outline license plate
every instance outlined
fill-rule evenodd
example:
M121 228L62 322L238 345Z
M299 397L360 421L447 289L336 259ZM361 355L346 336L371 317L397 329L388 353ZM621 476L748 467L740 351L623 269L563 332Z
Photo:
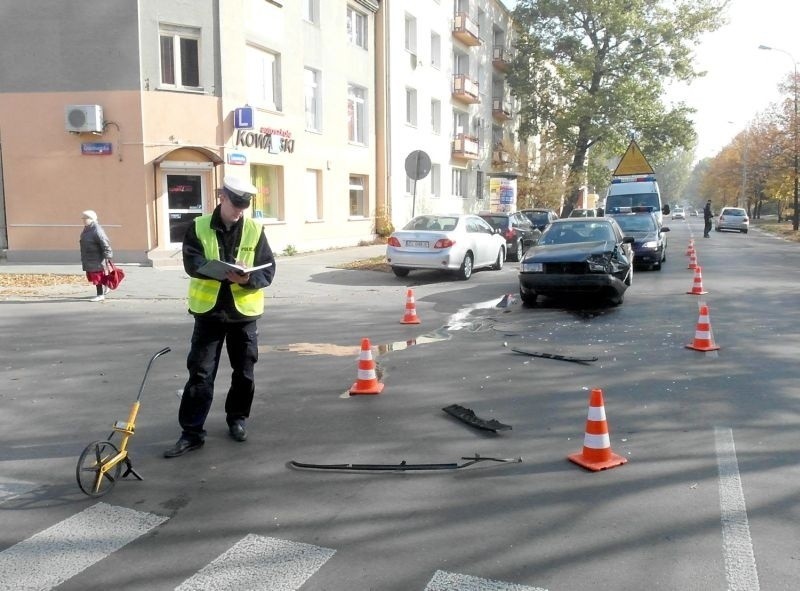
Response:
M405 242L406 247L425 247L425 248L429 247L429 242L427 241L410 241L410 240Z

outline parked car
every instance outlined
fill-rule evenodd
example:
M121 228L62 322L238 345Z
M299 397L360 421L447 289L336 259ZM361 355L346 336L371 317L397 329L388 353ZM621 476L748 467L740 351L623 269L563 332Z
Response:
M659 227L657 217L652 212L640 212L636 213L615 214L612 216L622 229L624 235L633 237L634 262L636 266L647 266L655 270L661 270L662 264L667 258L667 237L665 233L671 230L667 227Z
M729 207L724 207L721 211L716 221L716 231L727 230L737 230L742 233L747 233L749 228L749 218L746 210L741 208Z
M545 231L537 244L527 251L521 262L519 277L521 299L525 304L534 305L539 295L551 296L579 294L597 295L617 306L623 302L625 292L632 282L633 274L633 237L624 235L619 225L612 217L597 218L567 218L553 221Z
M502 268L505 260L506 240L480 216L469 214L434 215L434 214L415 216L402 229L392 233L387 242L386 257L396 277L405 277L413 269L426 269L447 271L456 273L459 278L466 280L470 278L474 270L487 267L497 270Z
M576 208L571 211L568 217L573 217L571 218L580 217L597 217L597 210L593 209Z
M689 215L693 217L697 217L699 214L698 215L698 210L695 208L689 208Z
M561 217L554 210L546 209L524 209L520 211L527 217L535 227L542 231L553 221Z
M683 207L677 206L673 209L672 214L672 220L679 219L685 220L685 211Z
M512 213L480 213L479 215L501 234L506 239L506 258L519 261L526 250L536 242L541 235L541 231L533 226L529 219L519 211Z

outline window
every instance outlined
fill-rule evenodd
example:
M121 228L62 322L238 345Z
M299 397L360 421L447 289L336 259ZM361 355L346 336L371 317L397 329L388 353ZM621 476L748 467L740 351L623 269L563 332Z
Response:
M367 112L366 114L366 89L352 84L348 86L348 138L350 142L366 145Z
M303 16L304 20L314 24L319 24L319 0L302 0L303 8Z
M468 113L454 109L453 114L453 135L457 137L462 134L469 135L468 118L469 120Z
M451 196L463 198L466 194L466 176L463 169L454 168L452 169L451 184Z
M433 133L437 134L441 134L441 102L436 99L431 99L431 129Z
M350 216L355 217L367 217L368 211L367 207L366 184L366 177L358 175L350 175L349 180L350 212Z
M318 221L322 219L322 208L321 193L320 189L321 185L321 170L307 169L305 175L304 200L305 198L305 221Z
M161 25L160 33L161 86L182 89L200 90L199 71L199 48L200 30L195 28L171 27Z
M321 103L320 72L310 68L305 68L304 73L305 112L306 130L313 131L321 131L322 127L321 116Z
M417 126L417 93L416 89L410 88L406 88L406 123L413 126Z
M440 35L434 32L431 32L431 63L433 67L437 69L441 69L441 39Z
M453 51L453 71L455 75L469 75L469 56L463 52L457 51Z
M440 196L441 187L440 186L441 168L439 164L431 164L430 179L431 184L430 186L431 196L435 198Z
M416 19L413 15L405 14L405 49L415 55L417 51L417 29L416 31L417 23Z
M347 11L347 26L348 38L351 43L366 50L368 41L367 34L368 19L366 15L348 6Z
M249 44L246 48L246 66L245 77L247 85L247 99L249 104L258 107L275 111L281 111L280 90L280 56Z
M251 169L251 181L258 191L252 202L252 213L254 218L265 218L273 220L282 220L284 216L283 193L283 168L278 166L258 165L252 164Z

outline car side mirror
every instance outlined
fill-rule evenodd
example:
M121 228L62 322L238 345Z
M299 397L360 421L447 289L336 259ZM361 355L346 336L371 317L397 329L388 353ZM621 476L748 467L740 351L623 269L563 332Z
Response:
M670 208L668 204L664 204L662 207L662 212L665 216L666 215L670 214Z
M668 227L662 227L660 230L660 232L669 232L670 230L670 228Z
M623 243L626 244L632 244L636 241L635 240L633 237L629 236L624 236L622 240Z

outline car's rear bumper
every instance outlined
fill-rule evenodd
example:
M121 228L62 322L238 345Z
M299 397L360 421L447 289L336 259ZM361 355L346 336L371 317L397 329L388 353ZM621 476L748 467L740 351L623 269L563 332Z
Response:
M389 246L386 253L387 261L391 266L410 269L428 269L451 270L459 270L462 260L452 258L450 249L446 249L438 252L405 252Z

